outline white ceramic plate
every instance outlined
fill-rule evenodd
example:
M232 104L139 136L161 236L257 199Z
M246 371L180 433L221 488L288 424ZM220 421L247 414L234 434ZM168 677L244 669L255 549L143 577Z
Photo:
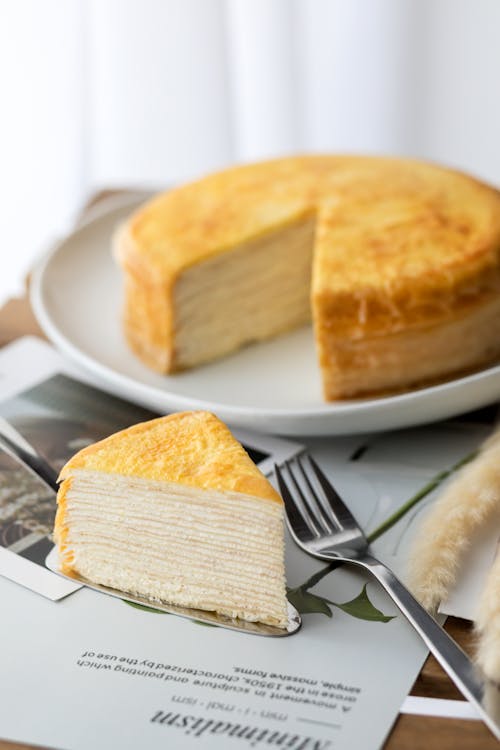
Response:
M126 346L120 326L121 292L121 276L110 254L110 239L115 228L145 196L141 194L109 202L56 247L38 264L32 279L32 303L39 322L50 339L65 353L96 375L102 383L121 395L158 411L204 408L213 411L224 421L256 430L286 435L335 435L383 430L411 426L446 418L496 401L500 396L500 365L444 384L392 397L327 404L323 403L311 329L303 329L269 342L253 345L231 356L189 372L171 376L162 376L150 371L135 358Z

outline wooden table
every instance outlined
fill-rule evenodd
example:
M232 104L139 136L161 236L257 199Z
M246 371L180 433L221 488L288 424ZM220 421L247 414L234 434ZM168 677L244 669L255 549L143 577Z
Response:
M384 746L384 750L455 750L498 750L499 744L481 721L461 720L409 715L400 715L397 720L389 737ZM0 347L26 334L44 337L26 298L10 300L0 311ZM433 657L429 656L411 691L412 695L438 698L461 699L461 695ZM473 642L472 625L467 621L451 617L446 622L446 629L468 654L472 652ZM0 740L0 750L34 750L31 746L16 744ZM93 198L88 207L104 200L110 193L100 193ZM381 690L383 690L383 677L381 677Z

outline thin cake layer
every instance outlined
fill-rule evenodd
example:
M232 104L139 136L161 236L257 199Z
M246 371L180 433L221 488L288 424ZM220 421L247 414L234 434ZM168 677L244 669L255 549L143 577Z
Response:
M310 292L313 240L315 224L313 217L306 217L279 230L235 247L229 255L217 256L190 268L180 276L174 288L175 330L175 363L171 364L178 370L191 367L231 352L246 344L266 339L311 322ZM129 337L133 348L136 341Z
M63 484L64 519L58 532L64 539L61 555L62 568L76 571L89 580L126 592L159 601L218 612L223 615L285 627L287 622L286 599L283 559L283 525L281 509L278 504L239 493L207 491L172 483L78 469Z

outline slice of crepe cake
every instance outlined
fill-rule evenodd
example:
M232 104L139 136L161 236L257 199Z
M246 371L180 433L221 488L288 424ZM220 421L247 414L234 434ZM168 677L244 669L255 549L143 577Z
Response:
M225 425L209 412L195 411L174 414L130 427L78 452L62 469L54 536L57 542L62 573L75 572L89 581L150 600L217 612L228 617L260 622L284 628L288 625L284 563L284 529L282 500Z

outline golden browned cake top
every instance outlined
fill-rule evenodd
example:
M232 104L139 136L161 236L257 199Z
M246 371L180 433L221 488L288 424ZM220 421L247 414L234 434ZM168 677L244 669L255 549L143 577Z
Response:
M200 411L192 411L173 414L130 427L79 451L63 468L60 475L61 480L70 476L73 470L83 469L187 485L195 488L237 492L282 503L281 499L225 425L211 413Z
M301 156L236 167L213 175L158 196L137 211L129 221L118 245L118 253L123 263L158 280L171 280L184 269L206 258L307 215L317 215L316 255L313 284L314 293L359 289L383 289L391 295L399 285L407 290L407 282L416 279L435 286L466 284L487 269L498 266L500 243L500 193L463 174L418 161L372 157L336 156Z

